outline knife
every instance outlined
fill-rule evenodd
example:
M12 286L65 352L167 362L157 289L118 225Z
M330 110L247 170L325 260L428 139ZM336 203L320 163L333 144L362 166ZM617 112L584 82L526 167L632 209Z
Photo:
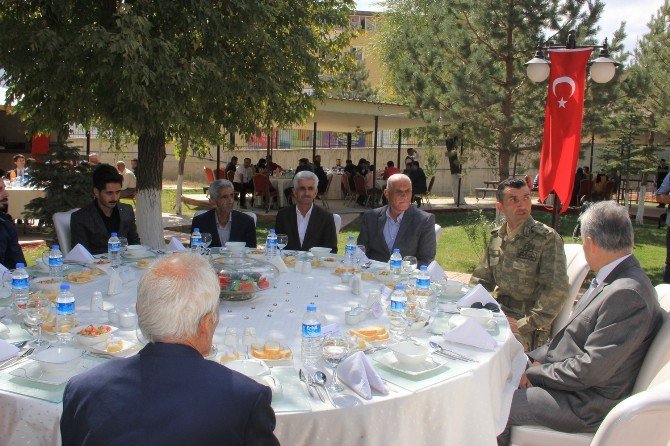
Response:
M30 348L24 352L20 355L9 359L0 364L0 371L23 362L29 358L26 357L33 353L34 348Z

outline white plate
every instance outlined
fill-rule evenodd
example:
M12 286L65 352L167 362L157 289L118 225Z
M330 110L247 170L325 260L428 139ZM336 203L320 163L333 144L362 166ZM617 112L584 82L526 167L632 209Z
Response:
M230 369L238 372L252 378L257 378L265 375L270 374L270 370L268 366L263 361L256 359L249 359L245 360L237 360L226 362L224 365Z
M122 343L122 349L114 352L110 352L106 351L107 343L103 342L89 346L89 349L91 352L114 356L123 357L129 356L134 353L138 352L142 348L139 344L125 340L120 340Z
M342 265L339 258L335 256L328 255L321 258L320 261L321 265L328 268L335 268Z
M401 364L397 359L392 351L382 351L372 355L372 359L378 363L400 373L414 377L417 377L437 370L446 366L446 361L442 359L438 359L435 355L429 355L424 363L416 365Z
M67 383L68 380L74 376L83 372L88 368L85 362L83 361L76 367L73 369L61 374L48 374L43 371L42 370L37 362L31 360L22 366L11 371L10 374L14 376L26 379L30 381L52 385L61 385Z
M464 323L467 317L460 315L453 315L449 320L449 324L452 329ZM496 321L492 319L485 325L480 325L488 331L494 331L497 327Z

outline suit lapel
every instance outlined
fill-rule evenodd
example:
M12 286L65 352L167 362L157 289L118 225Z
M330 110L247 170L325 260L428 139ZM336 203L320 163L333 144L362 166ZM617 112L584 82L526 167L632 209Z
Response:
M125 210L119 203L118 207L119 213L119 234L126 234L128 233L128 229L127 224L129 219L125 218Z
M293 205L289 213L288 217L289 223L287 227L285 228L288 236L289 240L296 240L298 247L299 245L299 250L302 250L302 245L300 242L299 234L297 226L297 216L296 212L298 212L296 207L297 206Z
M387 245L384 235L384 229L387 217L386 212L389 206L384 206L386 207L381 208L378 216L377 223L377 230L375 236L379 239L374 245L379 246L383 246L385 255L388 257L390 256L390 251Z
M316 233L321 222L320 221L317 206L313 204L311 213L305 233L304 239L301 247L307 245L311 242L317 238ZM296 221L297 221L297 215L295 215ZM296 229L298 224L296 222Z
M212 229L210 230L212 237L212 246L218 246L222 247L223 245L221 242L219 235L216 217L216 211L212 211L209 219L208 226ZM231 239L232 237L232 227L231 229Z

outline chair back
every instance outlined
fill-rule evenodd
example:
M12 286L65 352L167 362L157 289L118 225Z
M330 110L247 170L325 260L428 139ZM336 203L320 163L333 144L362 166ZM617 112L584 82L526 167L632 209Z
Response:
M531 179L530 175L525 175L524 179L528 187L532 190L533 188L532 177Z
M55 213L52 218L59 243L60 249L64 256L68 254L72 247L71 244L71 231L70 226L72 213L78 210L80 208L76 208L68 211Z
M358 174L354 176L354 182L357 194L365 196L367 195L366 187L365 186L365 178L361 175L358 175Z
M442 227L438 224L436 224L434 225L434 229L436 240L436 242L439 242L439 239L442 231Z
M578 197L579 196L580 197L591 194L591 188L592 184L590 179L583 179L580 181Z
M578 294L582 284L589 271L589 267L584 255L583 249L581 244L566 244L564 247L566 257L567 273L569 281L569 296L562 308L552 323L551 333L552 337L566 324L572 311L574 302Z
M609 199L614 189L616 183L615 180L608 180L605 185L604 195L604 199L607 200Z
M226 177L228 181L233 182L234 182L235 172L236 171L230 170L226 172Z
M206 178L208 184L210 184L215 181L214 173L213 172L211 168L204 167L204 170Z
M265 175L261 174L255 174L252 179L254 187L254 194L259 195L265 194L269 188L269 180Z
M254 222L254 226L258 225L257 224L257 216L254 212L250 211L240 211L243 213L250 216L253 220Z
M349 172L344 172L342 176L341 182L341 186L345 193L351 193L351 190L349 180Z
M208 211L206 210L199 210L195 212L194 217L194 218L205 213L206 212Z
M610 411L599 427L590 446L626 446L630 445L665 446L670 442L670 397L670 381L667 381L652 390L644 391L623 400Z
M218 168L215 173L216 179L226 179L226 172L224 169L220 168Z
M432 176L429 182L429 185L426 193L429 194L433 193L432 192L432 190L435 180L435 176Z
M342 220L340 215L335 213L333 213L334 222L336 231L336 235L339 235Z

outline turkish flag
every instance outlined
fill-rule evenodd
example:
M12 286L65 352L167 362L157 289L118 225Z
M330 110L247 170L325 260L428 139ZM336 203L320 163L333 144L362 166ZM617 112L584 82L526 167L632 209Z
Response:
M593 49L586 49L558 49L549 51L551 64L546 106L543 141L541 153L539 175L539 196L543 202L551 192L555 191L562 204L561 214L567 210L571 199L580 146L582 126L587 63Z

